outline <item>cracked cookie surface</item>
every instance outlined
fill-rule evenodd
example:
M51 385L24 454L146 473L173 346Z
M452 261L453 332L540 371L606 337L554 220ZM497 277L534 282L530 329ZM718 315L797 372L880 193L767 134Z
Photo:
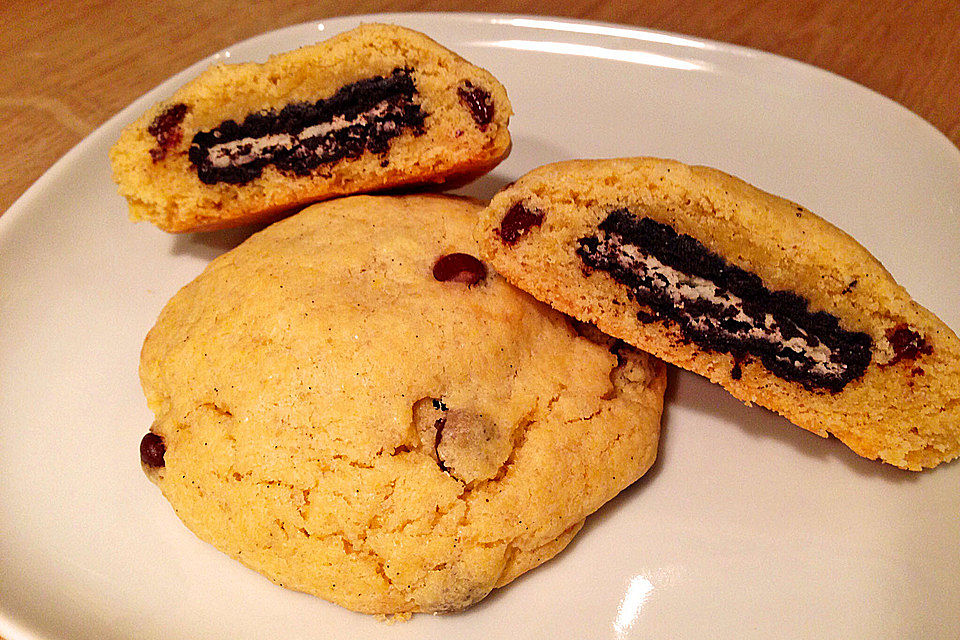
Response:
M150 431L164 442L160 454L145 458L144 468L188 527L203 539L283 586L312 593L354 610L370 613L440 612L462 609L561 551L591 513L650 468L656 454L665 378L662 363L570 321L507 284L498 274L459 256L456 271L470 277L450 277L435 265L446 255L479 255L472 233L479 204L443 196L359 196L320 204L272 226L216 260L166 306L144 343L140 372L145 394L157 418Z

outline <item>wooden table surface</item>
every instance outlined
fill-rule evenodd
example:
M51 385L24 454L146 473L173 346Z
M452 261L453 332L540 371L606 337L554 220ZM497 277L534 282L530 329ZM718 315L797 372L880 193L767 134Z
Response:
M546 0L496 0L474 4L461 0L359 0L352 5L328 0L281 0L257 4L236 0L71 0L7 0L0 4L0 156L0 212L4 211L63 154L135 98L184 67L239 40L283 26L347 14L374 13L380 11L459 10L541 14L616 22L699 36L775 52L838 73L895 100L927 120L960 146L960 2L956 0L796 0L789 3L772 0L571 0L563 4Z

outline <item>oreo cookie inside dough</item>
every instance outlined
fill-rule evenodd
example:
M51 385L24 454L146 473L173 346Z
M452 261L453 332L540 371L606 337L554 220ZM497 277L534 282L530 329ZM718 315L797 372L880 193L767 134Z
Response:
M319 204L273 225L217 259L168 303L144 342L140 370L144 393L157 418L140 445L142 466L189 528L219 549L284 586L315 594L356 611L385 614L460 610L561 552L590 514L645 472L655 460L665 380L662 362L565 317L508 284L482 260L472 234L481 204L444 196L355 196Z
M675 324L685 338L705 350L727 353L739 358L755 357L773 374L785 380L798 382L810 390L840 391L850 382L862 376L870 361L870 335L842 329L836 316L824 311L810 312L807 301L792 291L769 291L756 275L728 263L689 235L677 233L670 225L631 215L626 209L616 209L597 226L598 233L578 239L577 255L587 267L608 272L613 279L627 288L628 295L647 309L639 312L646 319L655 319Z
M475 66L418 32L396 26L367 24L318 44L275 56L264 63L213 66L125 129L110 155L120 194L127 198L132 220L148 220L165 230L175 232L215 229L274 219L298 205L347 194L412 185L463 182L486 172L507 156L511 144L507 127L512 110L504 89L490 73Z
M825 436L831 432L859 454L915 471L960 456L960 410L954 400L960 390L960 342L952 330L909 297L873 256L846 234L797 204L772 196L717 170L649 157L599 161L573 161L537 168L497 195L483 215L479 231L483 257L511 282L549 304L635 346L720 383L739 399L772 408L803 428Z
M395 68L390 75L372 77L342 86L332 97L314 102L293 102L278 110L273 109L249 115L240 123L228 119L208 131L201 131L194 135L188 154L200 180L205 184L229 183L244 184L261 176L265 167L273 166L284 172L305 177L322 165L360 156L365 152L383 154L389 151L392 140L407 131L414 136L423 135L426 115L417 99L417 91L410 69Z

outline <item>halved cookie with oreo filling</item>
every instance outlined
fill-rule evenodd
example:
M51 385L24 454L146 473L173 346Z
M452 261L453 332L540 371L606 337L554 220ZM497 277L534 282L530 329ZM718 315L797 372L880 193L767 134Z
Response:
M871 254L849 236L801 206L762 191L717 170L653 158L628 159L563 162L535 169L497 195L483 214L479 232L483 257L512 283L557 308L631 344L721 384L736 397L777 411L799 426L822 436L832 433L860 455L916 471L960 456L960 341L949 327L914 301Z
M416 184L464 182L491 169L509 153L510 139L507 127L512 110L504 88L490 73L473 65L420 33L396 26L368 24L318 44L271 57L267 62L213 66L125 129L111 153L114 176L133 220L148 220L166 231L181 232L216 229L274 219L296 206L341 195Z

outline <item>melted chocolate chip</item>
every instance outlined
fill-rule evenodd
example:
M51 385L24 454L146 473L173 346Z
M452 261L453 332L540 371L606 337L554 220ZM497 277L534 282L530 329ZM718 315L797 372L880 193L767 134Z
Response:
M462 104L467 107L470 112L472 117L481 130L485 130L492 120L494 113L494 108L490 93L483 89L475 86L467 79L458 89L458 95Z
M532 211L526 208L522 202L517 202L506 213L497 232L503 243L507 245L512 245L529 232L531 228L542 225L544 214L537 210Z
M901 323L895 327L887 330L885 334L894 352L894 357L883 366L891 366L905 360L916 360L921 354L928 355L932 353L932 347L928 344L923 336L909 328L906 324Z
M323 165L359 157L366 152L385 154L395 138L408 131L415 135L423 135L426 115L416 100L418 93L411 69L396 68L389 76L376 76L345 85L331 97L313 102L293 102L279 110L273 109L250 114L241 122L226 120L213 129L196 133L188 154L201 182L208 184L224 183L243 184L260 176L267 166L273 166L281 171L299 176L311 175Z
M182 139L182 130L179 125L183 120L188 110L188 106L180 102L169 107L160 113L147 128L148 133L156 138L158 147L150 150L151 159L155 162L162 160L166 155L169 149L180 143Z
M461 253L452 253L440 257L436 262L433 268L433 275L436 280L443 282L451 281L466 284L470 286L475 285L486 277L487 271L484 263L469 254Z
M842 330L837 317L825 312L811 312L805 299L791 291L770 291L758 276L727 262L691 236L678 233L668 225L620 209L611 213L598 227L598 235L580 238L576 253L589 267L608 272L614 280L626 286L628 295L645 307L636 315L641 322L660 322L676 325L686 339L704 349L733 355L736 362L730 376L735 379L742 375L741 359L755 357L772 373L786 380L800 383L807 389L837 392L864 373L871 359L872 341L866 333Z
M146 465L150 467L157 468L164 466L165 445L163 439L158 435L149 431L142 439L140 445L140 453L141 461Z

